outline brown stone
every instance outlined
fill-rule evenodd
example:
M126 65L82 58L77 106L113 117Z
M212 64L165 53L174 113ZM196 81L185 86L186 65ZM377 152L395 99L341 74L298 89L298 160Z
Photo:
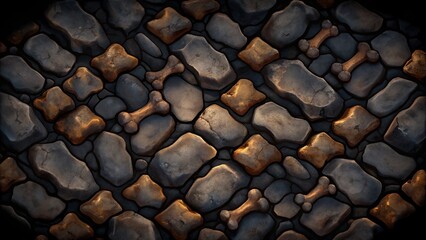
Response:
M426 77L426 52L422 50L415 50L412 54L410 59L406 62L403 68L403 71L407 74L419 80L424 80Z
M172 204L159 214L155 216L155 220L163 227L169 231L176 240L183 240L187 239L188 233L192 230L202 225L203 224L203 220L202 216L198 213L189 208L182 199L176 199Z
M95 194L91 199L84 203L80 207L80 211L84 214L91 218L94 222L98 224L102 224L108 220L112 216L122 211L122 207L120 205L113 197L111 192L106 190L102 190Z
M260 71L264 66L279 58L279 54L278 50L272 47L260 38L256 37L249 43L245 49L238 54L238 57L243 61L249 65L252 69L256 71Z
M370 214L384 223L389 229L394 229L395 223L407 217L415 212L415 208L411 204L406 201L397 193L392 193L385 195L381 200L378 205L370 210Z
M332 123L332 129L335 134L342 137L346 140L350 147L354 147L363 140L363 138L377 128L380 124L380 120L370 113L360 105L356 105L346 110L341 118L337 120Z
M68 92L76 96L78 100L82 101L92 94L100 92L103 88L103 84L102 80L95 75L89 70L85 67L79 67L76 71L73 76L67 79L63 84L63 89Z
M220 5L217 1L213 0L186 0L181 3L182 10L186 13L193 17L195 19L199 21L201 20L207 15L211 13L215 12L220 9Z
M77 239L81 240L92 239L94 234L93 229L87 224L79 219L75 213L68 213L63 219L62 221L54 225L49 228L49 232L57 239L64 240L73 240Z
M258 175L267 167L272 163L281 161L282 156L280 151L273 145L263 138L260 134L252 135L244 144L242 144L239 148L235 150L232 156L234 160L242 164L244 168L249 174L254 175Z
M183 35L191 30L192 26L191 21L187 18L179 14L177 11L170 7L166 7L156 15L154 20L149 21L146 26L148 30L161 39L165 44L170 44Z
M54 126L55 130L61 134L65 135L70 142L76 145L80 144L85 141L86 138L93 134L101 132L105 128L105 123L103 119L96 115L85 105L81 105L71 112L66 115L62 118L57 121Z
M0 41L0 53L4 53L7 52L8 49L4 43Z
M227 236L222 231L208 228L202 228L200 232L198 238L198 240L228 240Z
M13 44L16 45L20 44L21 42L31 36L36 34L39 30L40 29L39 25L33 22L30 22L25 24L17 30L11 33L8 38L8 41Z
M241 116L247 113L248 110L254 105L264 100L266 97L265 95L254 88L253 84L250 80L246 79L240 79L234 86L221 96L221 101L229 107L235 112Z
M402 185L402 188L403 192L413 200L413 202L419 206L423 206L425 205L426 193L426 171L423 169L421 169L416 172L412 178Z
M39 97L35 99L33 103L36 108L42 112L45 119L51 122L57 119L60 115L70 111L75 108L74 100L73 102L72 98L65 94L60 87L56 86L47 90Z
M11 186L12 186L17 183L24 181L26 177L25 173L21 170L14 159L10 157L5 158L0 164L0 192L5 192L9 190Z
M120 44L114 43L108 47L104 53L93 58L90 62L91 66L99 70L108 82L112 82L116 80L118 76L122 73L134 69L138 64L138 59L133 56L128 54L124 48Z
M135 201L140 207L149 206L157 208L160 208L162 204L166 199L166 198L160 185L159 185L152 180L149 175L142 175L137 181L128 187L123 191L123 196L128 199Z
M298 157L304 160L307 160L317 168L321 168L324 166L325 162L331 159L336 156L343 155L345 149L343 144L336 141L332 138L325 132L320 133L315 135L311 137L306 145L298 150Z

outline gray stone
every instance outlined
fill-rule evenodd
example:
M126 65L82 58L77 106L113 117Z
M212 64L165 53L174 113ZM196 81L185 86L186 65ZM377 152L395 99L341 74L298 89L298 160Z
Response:
M381 27L383 23L383 18L379 15L367 9L356 1L345 1L341 3L337 6L335 14L337 19L342 22L348 25L352 31L360 33L370 33L378 31Z
M331 50L332 54L342 59L345 61L348 60L357 52L357 48L358 42L348 33L341 33L335 37L329 38L323 43Z
M242 32L238 24L231 19L226 14L222 13L215 13L210 19L206 27L206 30L210 37L214 40L229 46L235 49L239 49L243 47L246 43L247 39Z
M275 47L281 48L295 41L304 34L307 27L311 21L318 20L320 16L319 12L314 8L310 6L299 0L293 0L290 4L280 11L275 12L264 26L261 32L261 35L263 39Z
M349 229L343 232L337 234L333 239L334 240L373 240L377 234L379 232L383 230L379 225L369 219L364 217L365 218L360 218L353 221L350 225Z
M146 170L148 166L148 162L146 160L142 159L137 159L135 162L135 166L136 170L141 171L142 171Z
M381 60L383 61L385 65L392 67L402 67L411 56L411 53L406 37L400 33L395 31L387 30L375 38L371 41L371 45L373 49L377 50L380 55Z
M317 180L319 176L318 172L314 166L307 162L306 161L298 160L298 161L302 166L308 173L309 174L309 178L305 179L300 178L290 175L287 178L289 181L295 184L301 189L305 192L308 192L312 189L317 185Z
M111 96L112 97L107 97L99 101L95 107L95 112L99 115L106 120L114 119L117 114L122 111L126 109L126 105L125 104L121 99L117 97Z
M148 219L137 213L132 211L126 211L118 215L113 217L109 220L108 227L108 235L109 239L114 240L131 240L135 239L157 240L161 239L159 232L154 223Z
M221 90L235 80L236 74L232 68L224 54L214 49L207 41L204 37L186 34L170 46L171 51L176 54L189 70L194 74L202 88L213 90Z
M284 232L276 239L279 240L310 240L304 236L304 235L293 230L289 230Z
M229 12L233 18L242 25L254 25L260 23L266 16L268 12L275 4L277 0L227 0L230 9L234 10Z
M299 161L295 158L291 156L286 156L283 162L283 165L287 173L292 176L303 180L304 179L309 179L310 177L310 175L307 169L302 165L300 161Z
M248 240L246 239L255 240L261 240L266 239L267 234L274 228L275 222L273 218L269 214L256 212L252 212L244 217L241 221L237 230L234 236L231 235L230 239L237 240Z
M286 195L291 192L291 186L290 182L287 181L282 179L278 179L273 182L265 189L264 194L265 198L269 200L269 202L273 203L277 203L278 202Z
M360 98L367 97L372 89L381 82L382 82L385 75L385 70L381 63L363 63L354 70L351 75L351 80L348 82L343 84L343 86L347 91Z
M300 206L295 203L294 200L294 194L288 194L278 203L274 206L274 213L278 216L290 219L294 217L300 210Z
M141 50L146 53L154 57L161 57L162 53L158 46L149 39L146 35L142 33L139 33L135 35L135 39Z
M108 21L112 26L123 29L124 31L128 33L139 25L145 13L145 11L141 4L136 0L108 0L104 2L108 16Z
M125 102L128 107L128 111L134 111L144 106L148 101L148 97L149 93L148 89L144 86L140 80L132 75L128 74L122 74L118 79L115 88L115 94L119 97Z
M375 178L367 173L353 160L346 159L340 158L335 158L326 165L323 170L323 174L329 176L336 185L338 190L344 193L354 205L365 206L369 206L375 202L379 197L381 193L382 189L382 185L380 181Z
M200 232L198 238L198 240L228 240L227 236L221 231L208 228L203 228Z
M329 71L331 66L336 60L334 56L330 54L323 54L325 55L320 55L317 59L313 60L311 64L309 66L309 70L313 72L315 74L319 76L323 76L325 74Z
M133 170L131 157L126 149L126 143L124 139L118 135L108 132L104 131L98 135L94 142L94 152L99 162L100 168L100 175L110 182L115 186L119 186L123 184L130 179L133 175Z
M267 85L273 89L277 94L284 98L291 100L299 106L307 117L311 120L317 120L325 118L333 118L338 116L343 107L343 101L340 97L324 79L313 74L306 68L300 60L287 60L283 59L274 62L266 66L262 71Z

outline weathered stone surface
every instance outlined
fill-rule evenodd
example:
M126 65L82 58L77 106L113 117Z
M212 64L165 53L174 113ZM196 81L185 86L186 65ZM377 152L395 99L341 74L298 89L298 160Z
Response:
M171 145L158 151L152 160L148 169L149 175L157 182L166 187L176 187L181 186L199 169L208 161L212 159L216 154L217 152L215 148L208 144L199 136L192 133L186 133L180 137Z
M99 186L96 183L87 165L82 161L76 158L70 153L63 141L55 141L57 142L42 144L37 144L31 147L28 152L28 158L36 174L41 177L46 178L56 186L58 190L58 195L65 200L69 200L73 199L84 200L90 197L94 193L99 190Z
M157 13L154 20L149 21L146 26L148 30L159 38L165 43L170 44L186 33L190 31L192 27L191 21L187 18L181 15L172 8L171 7L167 7Z
M143 33L139 33L135 35L135 39L138 44L138 45L142 51L142 52L147 53L152 56L155 57L160 57L162 54L161 50L158 47L155 43L144 34Z
M80 205L80 211L87 216L91 218L94 222L98 224L102 224L108 220L112 216L122 211L122 208L119 203L115 200L110 191L102 190L97 193L88 201Z
M114 96L108 96L97 103L95 107L95 112L105 120L110 120L115 118L120 112L125 110L126 106L124 102L119 98Z
M215 13L210 19L206 27L206 30L210 37L214 40L229 46L235 49L239 49L243 47L246 43L247 39L241 31L239 24L235 22L227 15L223 13Z
M411 53L407 40L404 35L398 32L390 30L387 30L375 38L371 41L372 48L378 51L380 55L381 60L383 61L385 65L392 67L402 67L410 57Z
M252 122L255 128L261 130L265 130L274 137L274 139L278 142L286 141L298 144L302 144L305 142L311 131L311 128L308 122L302 119L292 117L289 112L285 108L280 106L273 102L268 102L260 106L255 109Z
M345 61L349 60L357 51L357 47L358 43L349 33L340 33L340 34L334 37L327 39L324 44L330 49L333 54L342 59Z
M275 4L277 0L229 0L228 5L230 9L234 9L230 13L234 19L242 25L255 25L261 22L266 16L268 12Z
M290 219L294 217L300 210L300 206L295 203L294 200L294 194L288 194L279 202L274 206L273 210L276 215L282 217Z
M418 49L411 54L411 58L404 64L403 71L407 74L414 77L419 80L421 80L425 79L426 75L426 52L422 50Z
M198 236L198 240L228 240L228 237L222 232L221 231L208 228L202 228Z
M139 214L132 211L125 211L119 215L112 217L109 222L108 229L108 236L111 240L136 239L159 240L161 239L159 232L154 223L148 219L144 217Z
M128 199L135 201L139 207L149 206L157 208L161 207L166 198L160 185L156 183L147 175L142 175L137 181L125 189L124 189L122 195Z
M279 240L309 240L304 235L293 230L289 230L284 232L276 239Z
M93 229L87 224L79 219L75 213L68 213L62 220L62 221L58 223L53 225L49 228L49 232L57 239L65 240L82 239L80 240L92 239L94 235Z
M340 158L335 158L327 164L324 168L322 172L326 175L332 178L333 181L336 185L338 190L346 194L351 202L356 205L364 206L368 206L374 203L378 198L382 190L382 186L381 182L372 176L368 174L353 160L346 159Z
M278 179L273 182L265 189L264 194L265 198L269 200L269 202L274 203L274 204L280 201L283 197L291 192L291 186L290 182L282 179Z
M221 101L229 107L235 112L241 116L245 115L249 110L253 106L258 103L264 100L266 97L264 94L258 91L254 88L253 84L250 80L246 79L240 79L234 86L225 93L221 95Z
M83 101L92 94L100 92L103 88L103 84L102 80L95 75L88 69L85 67L78 67L73 76L67 79L63 84L63 89L68 92L76 96L78 100Z
M261 39L260 37L255 37L247 46L245 49L238 53L238 57L243 61L249 65L252 69L256 71L260 71L264 66L270 63L279 58L279 54L278 50L272 47Z
M400 221L409 216L416 211L415 210L414 206L409 203L402 198L398 193L390 193L383 197L380 201L377 206L373 208L369 211L371 215L383 222L390 230L394 227L396 222Z
M207 15L211 13L215 12L220 9L220 4L215 0L186 0L181 3L181 7L184 12L190 15L195 19L199 21L201 20Z
M8 55L0 59L0 75L1 79L7 82L12 86L15 91L24 93L33 94L39 93L42 89L45 83L45 78L39 73L29 66L21 57L12 55Z
M119 97L125 102L127 106L129 111L134 111L144 106L148 102L149 90L144 86L140 80L132 75L128 74L123 74L118 78L115 89L115 94Z
M378 31L381 27L383 23L383 18L379 15L367 9L356 1L346 1L339 4L336 9L336 17L339 21L349 25L350 29L353 31L361 33L370 33Z
M73 102L72 98L65 94L60 87L56 86L45 91L41 96L33 100L34 107L41 111L44 117L47 121L51 122L57 119L61 115L74 109L75 107L74 100Z
M212 90L221 90L235 80L236 74L232 68L224 54L214 49L207 41L204 37L187 34L170 46L171 51L176 55L195 76L197 78L198 82L202 88Z
M108 22L113 26L122 29L128 33L139 25L145 13L143 6L136 0L108 0L104 2L106 10L108 14Z
M309 70L313 73L319 76L322 76L326 74L330 69L332 64L336 62L336 58L333 55L329 54L323 54L318 57L319 58L314 59L310 65L309 66Z
M309 171L295 158L291 156L286 156L283 162L283 165L287 173L292 176L303 180L304 179L309 179L310 177Z
M307 117L311 120L316 120L326 118L333 118L339 115L343 106L343 101L337 93L332 89L324 79L312 74L303 64L300 60L287 60L283 59L274 62L266 66L262 71L262 73L265 78L266 84L274 90L277 94L294 102L299 106Z
M11 186L15 185L17 183L24 181L27 177L25 174L17 164L15 160L16 159L14 159L10 157L5 158L0 164L0 192L5 192L9 190Z
M413 200L413 202L417 204L419 206L424 206L426 201L426 172L424 169L420 169L414 174L412 178L402 185L402 191Z
M11 33L8 37L8 41L13 44L16 45L18 45L26 39L31 36L35 35L40 30L40 26L34 22L31 21L27 23L19 27L20 28L16 30Z
M240 240L250 239L251 240L261 240L265 239L268 233L273 229L275 222L273 218L270 215L265 213L253 212L244 217L241 221L238 229L234 235L233 233L230 237L231 239Z
M185 197L186 201L194 208L203 213L216 209L222 206L231 198L234 193L247 185L249 181L249 177L236 167L231 165L221 164L211 169L206 176L196 179L192 186L188 191Z
M350 225L349 229L343 232L337 234L333 239L334 240L373 240L377 233L383 229L377 224L369 219L364 217L365 218L360 218L353 221Z
M318 11L314 8L310 6L299 0L293 0L290 4L280 11L275 12L264 26L261 32L261 37L275 47L281 48L295 41L303 35L308 25L312 21L317 20L320 16Z
M344 83L343 86L347 91L357 97L362 98L367 97L372 89L381 82L383 81L385 74L385 68L379 63L363 63L353 70L351 74L351 78L349 82Z

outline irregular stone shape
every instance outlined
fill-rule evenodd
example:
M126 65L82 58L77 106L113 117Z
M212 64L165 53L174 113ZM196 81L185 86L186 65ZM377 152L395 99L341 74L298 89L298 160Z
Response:
M110 191L105 190L101 190L94 195L91 199L84 203L80 205L80 211L84 214L89 217L97 224L102 224L108 220L112 216L122 211L122 208L119 203L115 200Z
M221 231L208 228L202 228L198 236L198 240L228 240L228 237Z
M321 132L311 137L306 145L298 150L298 157L309 162L317 168L321 168L324 166L325 162L337 156L343 155L345 150L344 145L341 143L336 141L332 138L325 132Z
M31 147L28 152L28 158L35 173L39 176L47 179L57 187L58 191L58 195L65 200L69 200L73 199L84 200L88 198L97 191L99 190L99 186L96 183L87 165L82 161L74 157L69 151L64 143L60 140L52 143L38 144Z
M304 235L293 230L289 230L284 232L276 239L279 240L310 240L304 236Z
M146 35L142 33L139 33L135 35L135 39L138 44L138 45L142 51L143 52L148 54L154 57L161 57L162 53L161 51L156 44L151 41Z
M288 181L282 179L278 179L273 182L265 189L264 194L265 198L269 200L270 202L275 204L280 201L283 197L291 192L291 183Z
M156 153L154 157L151 161L148 170L150 176L164 187L178 187L183 185L198 169L215 156L217 152L215 148L208 144L199 136L192 133L188 132L177 139L174 143L167 147L162 149Z
M322 76L326 74L330 69L332 64L336 62L336 58L333 55L329 54L323 54L318 57L318 58L313 60L311 64L309 66L309 70L313 73L319 76Z
M377 232L381 231L382 229L379 225L369 219L364 217L365 218L360 218L353 221L350 225L349 229L343 232L337 234L333 239L334 240L374 240L374 236L375 237Z
M373 208L369 211L372 216L378 219L384 223L389 229L393 229L395 223L402 220L415 212L415 207L406 201L397 193L390 193L383 197L380 201L377 206Z
M0 164L0 192L5 192L9 190L11 186L15 185L15 184L23 181L27 178L25 174L17 164L15 160L10 157L5 158Z
M216 104L212 104L204 110L195 123L194 128L195 132L203 137L210 143L217 148L230 147L235 147L241 144L247 134L247 128L242 124L238 122L231 116L227 110L223 108Z
M256 134L251 136L248 140L237 149L233 153L232 158L236 161L240 163L249 174L254 175L258 175L272 163L281 161L282 156L280 151L275 146L271 144L259 134Z
M62 221L58 223L53 225L49 228L49 232L57 239L65 240L82 239L80 240L92 239L94 235L94 231L89 225L84 222L80 220L76 214L71 212L66 215L62 220Z
M331 177L333 181L336 185L338 189L346 195L353 204L361 206L368 206L372 204L377 200L380 195L382 189L382 185L380 181L368 174L353 160L346 159L340 158L335 158L326 165L322 171L324 175Z
M43 139L47 136L47 131L46 129L34 113L32 108L11 95L0 92L0 138L2 143L9 149L20 152L35 143ZM19 118L19 122L15 120Z
M108 235L109 239L113 240L132 239L139 239L160 240L161 238L158 230L153 222L137 213L130 211L125 211L119 215L112 217L109 222L108 229Z
M166 44L171 44L180 37L191 30L192 26L191 21L187 18L179 14L177 11L170 7L167 7L162 10L158 12L154 19L150 21L146 24L146 28L152 33L159 38Z
M420 96L413 102L409 108L403 110L396 115L386 132L384 138L386 142L399 150L409 153L413 153L417 151L422 145L426 138L426 125L424 124L426 121L426 96Z
M356 32L363 33L370 33L378 31L381 27L383 23L383 18L379 15L367 9L356 1L346 1L341 3L337 6L335 15L338 20L348 25L351 30Z
M377 169L379 175L384 177L388 177L395 178L399 180L403 180L407 178L416 167L416 162L413 158L402 155L397 152L390 147L386 144L382 142L378 142L367 145L364 151L363 156L363 162L367 163Z
M235 80L236 74L232 68L224 54L214 49L207 41L204 37L187 34L170 46L171 51L185 64L186 68L192 72L198 81L201 88L212 90L221 90Z
M53 40L45 34L41 33L41 34L36 35L27 40L23 47L23 51L40 65L43 70L50 72L58 76L63 76L67 74L71 69L76 61L76 57L71 53L60 46Z
M63 84L63 89L68 92L76 96L79 101L83 101L92 94L100 92L103 88L103 84L102 80L95 75L88 69L85 67L78 67L73 76L67 79Z
M192 16L195 19L199 21L201 20L207 15L211 13L215 12L220 9L220 4L215 0L186 0L181 3L181 7L183 11L187 14Z
M425 79L426 75L426 52L422 50L418 49L419 50L416 50L411 54L411 58L404 64L403 71L407 74L419 80Z
M292 117L289 112L285 108L280 106L273 102L268 102L260 106L255 109L252 122L255 128L261 130L265 130L274 137L274 139L278 142L286 141L298 144L302 144L305 142L311 131L311 128L308 122L302 119Z
M330 38L327 39L324 44L330 49L333 54L339 58L343 59L345 61L349 60L357 52L357 48L358 42L348 33L340 33L340 34L334 37Z
M114 96L110 96L101 100L96 104L95 108L95 112L105 120L109 120L114 119L117 115L117 114L126 109L126 105L125 104L120 98Z
M203 108L203 94L201 89L188 83L183 79L179 77L171 77L166 81L163 92L165 100L169 103L171 107L171 111L176 117L179 121L184 122L191 122L199 113Z
M290 4L280 11L273 13L271 17L262 29L261 34L262 38L268 42L275 47L281 48L295 41L304 34L307 27L311 21L318 20L320 16L319 12L314 8L310 6L299 0L293 0Z
M63 33L70 42L72 50L79 53L98 54L109 45L109 41L103 29L96 19L91 15L85 12L76 1L64 1L52 3L45 13L46 19L51 26Z
M417 204L419 206L424 206L426 201L426 172L424 169L420 169L414 174L412 178L402 185L402 191L413 200L413 202Z
M128 199L135 201L139 207L152 206L150 207L160 208L166 199L165 195L163 193L161 186L156 183L147 175L142 175L137 181L122 191L123 196Z
M370 112L379 117L383 117L393 112L398 109L404 104L411 94L417 87L417 84L414 82L400 77L396 77L389 82L386 87L377 93L372 97L368 101L367 108Z
M143 6L136 0L119 0L121 1L113 0L108 0L104 2L106 10L108 14L108 21L112 26L123 29L127 33L136 28L140 23L145 13Z
M162 226L170 232L174 239L179 240L183 240L187 239L188 233L203 224L203 220L202 216L198 213L194 211L188 206L187 206L183 200L177 198L172 204L159 214L155 216L155 220Z
M130 156L126 149L126 143L124 139L120 136L116 134L104 131L99 134L94 142L94 152L99 162L100 168L100 175L116 186L120 186L130 179L133 175L132 161Z
M243 47L246 43L247 39L241 31L240 26L225 14L223 13L217 13L212 16L207 24L206 29L207 32L212 39L218 42L222 43L231 47L235 49L239 49Z
M398 32L390 30L387 30L382 33L371 41L372 48L378 51L381 59L385 65L392 67L402 67L410 57L411 53L407 40L404 35Z
M297 214L300 210L300 206L295 203L294 200L294 194L288 194L279 202L274 206L273 210L276 215L282 217L290 219L297 215Z
M357 97L362 98L367 97L372 89L381 82L383 81L385 74L385 70L383 66L379 63L364 63L359 66L351 73L351 77L350 81L343 84L343 87L350 93L351 93Z
M230 9L234 9L230 13L234 19L242 25L255 25L261 22L266 16L268 12L275 4L277 0L229 0L228 3Z
M197 210L203 213L211 211L224 205L232 196L236 192L247 185L249 181L249 177L236 167L225 164L221 164L211 169L206 176L196 179L192 186L188 191L185 197L186 201Z
M234 86L225 93L221 95L221 101L229 107L235 112L241 116L245 115L251 107L264 100L267 97L261 92L260 92L254 88L253 84L250 80L246 79L240 79Z
M338 201L333 198L329 197L323 197L314 202L312 210L308 213L303 213L300 219L300 223L312 230L316 234L321 237L326 235L338 227L345 219L349 215L351 211L351 207L348 205Z
M119 97L125 102L128 107L128 111L134 111L144 106L148 102L148 98L149 92L148 90L142 83L139 79L129 74L122 74L118 79L115 88L115 94Z
M260 71L264 66L278 59L279 58L279 54L278 50L272 47L268 44L258 37L255 37L247 46L245 49L238 53L238 57L243 61L249 65L252 69L256 71Z
M366 110L360 105L357 105L350 108L346 109L342 117L336 121L332 122L332 129L335 134L342 137L346 140L350 147L354 147L358 145L364 138L366 136L374 130L380 125L380 120Z
M34 107L41 111L44 117L47 121L52 122L58 118L61 115L74 109L75 107L74 100L73 102L72 98L65 94L60 87L56 86L45 91L41 96L33 100Z
M238 229L235 234L236 235L231 235L231 239L240 240L244 240L248 239L253 240L261 240L266 239L267 234L274 228L275 222L273 218L269 214L265 213L256 212L252 212L243 218L240 223Z
M287 60L283 59L274 62L266 66L262 71L263 76L265 77L266 83L271 88L279 95L292 101L298 105L310 120L316 120L326 118L333 118L339 115L343 106L343 101L341 98L325 80L311 73L303 64L300 60Z
M45 78L39 73L29 66L21 57L12 55L8 55L0 59L0 75L1 79L7 82L12 86L15 91L24 93L33 94L39 93L42 89L45 83Z
M310 177L309 171L295 158L291 156L286 156L283 162L283 165L287 173L292 176L303 180L304 179L309 179Z
M29 37L34 35L39 32L40 28L40 26L34 22L31 21L31 22L26 23L23 25L19 27L20 28L16 30L11 33L8 37L8 41L13 44L15 45L19 45L22 42Z
M54 126L55 130L61 134L65 135L70 142L76 145L83 143L86 139L88 137L103 130L105 126L105 123L103 119L96 115L85 105L81 105L74 110L58 120Z
M40 185L32 181L28 181L15 187L14 187L12 196L11 201L27 211L29 215L33 218L43 220L52 220L58 216L65 208L66 204L59 199L54 197L49 196L44 188Z

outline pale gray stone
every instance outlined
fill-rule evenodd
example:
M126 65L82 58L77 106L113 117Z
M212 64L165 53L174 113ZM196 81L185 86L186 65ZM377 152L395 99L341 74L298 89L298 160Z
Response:
M337 6L335 14L337 19L342 22L348 25L352 31L363 33L370 33L378 31L381 27L383 23L383 18L379 15L367 9L362 5L356 1L349 0L351 1L344 1Z
M122 74L118 79L116 83L115 90L115 94L119 97L125 102L127 106L129 111L134 111L144 106L148 102L149 90L144 86L140 80L132 75L128 74Z
M135 240L139 239L154 240L161 240L161 237L157 228L154 223L150 220L135 212L131 211L126 211L118 215L113 217L109 220L108 227L108 235L109 239L114 240Z
M292 176L301 179L309 179L310 177L310 175L308 171L300 162L300 161L295 158L291 156L286 156L283 162L283 165L287 173Z
M218 42L223 43L235 49L240 49L247 43L247 39L242 32L238 24L231 19L224 13L215 13L210 19L206 27L207 32L212 39Z
M367 97L372 89L381 82L383 81L385 74L385 68L379 63L363 63L356 68L351 74L351 80L348 82L343 84L343 86L347 91L360 98Z
M142 33L139 33L135 35L135 39L137 43L142 51L143 52L148 54L154 57L161 57L162 53L158 46L149 39L146 35Z
M277 203L278 202L286 195L291 192L291 186L290 182L282 179L278 179L273 182L265 189L264 194L265 198L269 200L269 202L273 203Z
M294 217L300 210L300 206L295 203L294 200L295 195L293 194L288 194L278 203L274 206L273 210L275 214L281 217L287 218L290 219Z
M390 30L387 30L375 38L371 41L371 45L374 50L377 50L380 55L380 57L384 64L391 67L402 67L411 56L411 52L407 40L404 35L398 32Z

